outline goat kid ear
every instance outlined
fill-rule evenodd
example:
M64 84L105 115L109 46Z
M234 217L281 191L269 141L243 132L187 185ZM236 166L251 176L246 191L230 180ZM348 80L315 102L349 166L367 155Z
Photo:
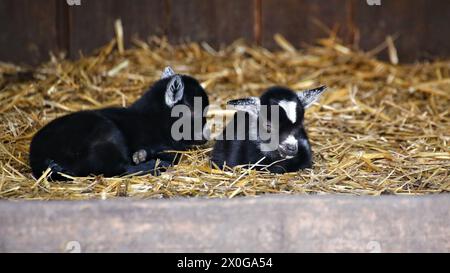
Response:
M260 104L260 99L257 97L251 97L247 98L232 100L226 103L229 105L234 109L240 111L248 112L251 115L256 117L259 115L261 103Z
M167 66L164 70L162 74L161 79L164 79L169 78L175 75L176 74L173 69L169 66Z
M326 86L322 86L320 87L308 90L297 92L297 95L302 104L305 109L309 107L315 102L319 99L322 94L327 88Z
M167 106L172 107L178 102L182 99L184 92L184 84L180 75L175 75L169 82L166 89L165 96L165 101L167 105Z

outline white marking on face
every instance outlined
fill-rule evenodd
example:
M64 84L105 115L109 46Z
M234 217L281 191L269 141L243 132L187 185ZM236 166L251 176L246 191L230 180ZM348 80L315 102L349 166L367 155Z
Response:
M298 145L297 139L292 135L289 135L282 143L281 145ZM294 157L295 156L286 155L285 157L286 159L290 159Z
M297 104L296 102L283 100L279 102L279 106L284 109L285 112L287 116L292 123L295 123L297 119Z
M295 145L297 144L297 140L293 135L289 135L282 143L284 145Z

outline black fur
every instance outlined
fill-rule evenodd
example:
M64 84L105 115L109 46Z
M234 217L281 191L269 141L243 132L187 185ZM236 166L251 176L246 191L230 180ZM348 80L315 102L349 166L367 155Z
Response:
M274 123L271 119L269 109L267 118L270 124L279 124L279 138L281 143L290 135L294 136L297 143L297 150L291 154L292 158L286 159L280 150L265 152L261 151L260 147L262 140L250 140L247 133L244 140L236 140L237 133L234 129L234 140L226 140L225 135L232 122L237 129L237 117L238 113L236 113L233 119L223 132L223 138L216 141L212 156L212 161L222 169L224 166L233 167L240 165L253 165L265 157L254 169L265 169L271 172L276 173L294 172L306 168L312 167L312 154L308 138L303 125L305 103L301 101L296 93L286 88L280 87L273 87L266 91L259 99L261 105L278 105L280 101L289 101L296 102L296 123L291 121L283 110L279 110L279 123ZM245 113L245 131L254 130L249 127L250 119L252 115ZM232 100L232 104L247 105L251 99ZM322 87L322 89L308 90L308 92L319 90L320 94L326 87ZM263 117L258 115L258 121Z
M174 141L171 136L171 126L177 118L171 116L171 108L165 103L165 92L171 77L157 81L139 100L127 108L110 108L73 113L54 120L41 129L33 138L30 147L30 163L34 177L39 178L48 167L52 168L51 180L66 180L58 172L74 176L103 175L107 177L137 173L155 173L158 158L162 167L167 167L174 162L175 154L164 152L170 150L184 151L194 145L204 144L206 140L190 140ZM194 102L194 97L200 97L203 109L209 105L208 98L205 91L195 79L184 75L180 76L184 84L184 91L182 99L175 104L185 104L192 109ZM133 153L144 149L147 153L147 161L137 164L133 163ZM202 117L202 126L206 125L206 118Z

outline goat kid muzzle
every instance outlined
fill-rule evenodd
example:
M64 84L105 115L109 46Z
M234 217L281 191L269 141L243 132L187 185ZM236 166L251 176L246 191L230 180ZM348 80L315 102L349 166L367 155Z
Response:
M296 142L282 142L278 147L278 151L280 155L282 158L286 158L288 159L294 157L298 152L298 143Z

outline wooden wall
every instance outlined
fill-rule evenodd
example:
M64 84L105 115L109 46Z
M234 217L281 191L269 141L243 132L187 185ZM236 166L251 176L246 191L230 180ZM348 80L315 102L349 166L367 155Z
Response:
M328 35L322 25L337 30L347 43L357 43L364 49L371 49L382 43L387 35L398 35L396 42L399 53L400 61L407 62L432 58L450 56L450 36L447 31L450 26L450 0L381 0L381 6L369 6L365 0L128 0L81 0L81 6L69 6L65 0L0 0L0 61L34 64L48 59L48 52L66 51L72 59L78 57L80 52L88 53L108 42L114 35L114 22L116 18L122 18L127 42L135 35L144 38L153 35L167 35L172 42L179 42L185 40L206 41L215 47L229 43L239 38L270 48L276 48L273 38L274 33L281 33L296 46L313 43L316 39Z

